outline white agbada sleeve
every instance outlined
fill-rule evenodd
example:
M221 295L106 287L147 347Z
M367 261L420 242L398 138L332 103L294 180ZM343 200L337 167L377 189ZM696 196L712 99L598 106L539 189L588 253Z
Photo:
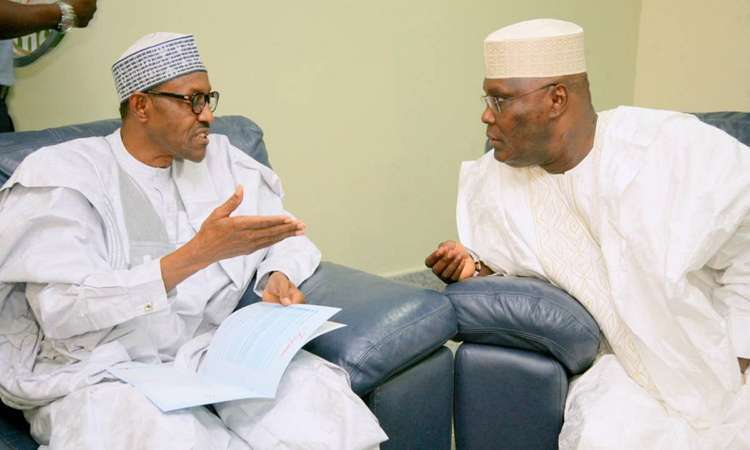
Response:
M284 195L281 180L273 170L257 161L230 143L227 137L222 135L211 135L213 144L226 151L227 159L215 158L208 161L209 168L220 161L225 161L229 170L233 175L233 179L214 180L223 192L218 198L227 198L234 190L237 184L242 184L246 190L245 199L234 214L257 215L287 215L293 217L295 216L284 209L283 200ZM321 260L321 253L311 240L305 236L299 236L286 239L269 247L262 260L258 263L254 291L260 296L270 273L276 271L283 272L294 285L298 286L315 272Z
M54 339L62 339L96 330L106 329L140 316L168 308L169 302L162 280L159 259L129 269L113 270L107 262L104 226L93 207L79 192L66 188L32 188L16 185L7 195L2 207L1 216L17 219L0 221L0 233L14 243L5 261L0 264L0 282L27 282L27 297L44 334Z
M682 114L665 121L644 155L613 154L609 167L626 166L628 159L643 158L643 163L621 195L608 197L608 213L601 239L616 308L636 337L641 356L664 401L697 427L708 426L721 417L736 397L742 383L736 357L747 351L747 331L750 327L750 303L748 295L748 267L750 243L748 239L748 217L750 213L750 149L723 132L700 122L695 117Z

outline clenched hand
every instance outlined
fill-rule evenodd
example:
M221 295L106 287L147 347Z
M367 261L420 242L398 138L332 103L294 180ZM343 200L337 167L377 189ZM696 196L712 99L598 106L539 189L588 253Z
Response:
M464 246L457 242L453 241L445 241L440 244L437 249L425 258L425 265L429 268L431 268L433 273L446 283L454 283L471 277L475 269L474 263Z

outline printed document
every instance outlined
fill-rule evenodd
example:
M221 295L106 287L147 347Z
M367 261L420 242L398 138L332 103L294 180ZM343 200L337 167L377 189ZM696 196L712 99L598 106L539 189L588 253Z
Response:
M185 368L175 367L171 364L154 365L132 362L108 370L112 375L132 385L165 412L194 406L246 398L273 398L283 373L293 357L302 346L316 337L344 326L327 320L340 310L340 308L304 304L288 306L259 302L237 310L222 322L215 334L197 373Z

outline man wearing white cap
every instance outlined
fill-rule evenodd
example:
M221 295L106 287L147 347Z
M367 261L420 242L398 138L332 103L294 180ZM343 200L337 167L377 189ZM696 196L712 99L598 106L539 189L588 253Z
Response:
M688 114L627 107L596 113L591 104L583 47L583 30L575 24L558 20L540 19L517 23L490 34L485 41L484 122L494 151L461 166L457 210L459 242L444 242L425 261L447 283L490 274L528 276L545 279L574 295L596 319L612 351L602 353L592 368L571 385L559 442L561 449L750 449L750 389L744 373L750 356L750 181L750 149L728 135Z
M35 439L47 449L199 449L296 448L351 449L372 448L387 439L372 413L351 390L346 373L340 368L304 351L295 356L283 377L275 399L232 401L214 405L217 415L202 406L165 415L132 386L113 380L106 370L130 360L156 364L169 362L195 371L217 326L234 310L246 288L253 289L267 301L286 305L305 301L297 286L314 272L321 253L304 235L304 225L283 210L281 182L275 173L230 144L226 136L208 133L219 96L212 88L192 35L158 33L142 37L115 62L112 69L121 105L122 127L108 136L80 139L39 150L24 160L0 191L0 361L0 396L5 403L24 410Z

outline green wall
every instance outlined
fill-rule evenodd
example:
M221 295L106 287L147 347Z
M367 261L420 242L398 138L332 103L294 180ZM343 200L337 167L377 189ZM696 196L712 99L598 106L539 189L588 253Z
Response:
M57 50L30 67L18 71L18 83L9 103L20 130L37 129L116 116L116 98L109 71L112 62L141 35L155 31L194 32L214 87L222 93L218 114L244 114L263 126L272 162L284 181L288 208L308 223L310 237L322 248L324 258L381 274L394 274L421 268L426 254L440 241L455 237L455 197L459 162L481 155L484 137L479 98L483 74L482 41L487 34L504 25L529 18L553 17L575 21L586 30L587 55L595 104L600 110L633 101L640 1L604 2L598 0L560 1L436 1L416 0L284 2L100 0L98 14L88 29L71 31Z

